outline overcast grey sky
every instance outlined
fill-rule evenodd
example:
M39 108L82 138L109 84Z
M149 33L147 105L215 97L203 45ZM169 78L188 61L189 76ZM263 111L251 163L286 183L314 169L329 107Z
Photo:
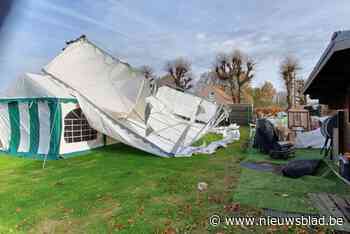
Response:
M300 76L305 79L328 43L334 31L350 29L350 0L344 0L263 0L234 0L230 1L216 0L179 0L175 1L167 0L130 1L122 0L101 0L97 1L87 0L18 0L0 32L2 36L0 43L0 73L2 81L1 89L17 76L25 72L39 72L41 67L50 61L65 46L64 42L85 34L101 47L135 66L146 64L153 66L160 73L166 60L181 56L189 58L193 64L194 73L198 74L211 68L217 52L226 52L238 48L256 59L258 63L255 85L260 84L266 80L272 81L278 88L282 87L278 72L279 63L285 55L290 54L298 58L303 68Z

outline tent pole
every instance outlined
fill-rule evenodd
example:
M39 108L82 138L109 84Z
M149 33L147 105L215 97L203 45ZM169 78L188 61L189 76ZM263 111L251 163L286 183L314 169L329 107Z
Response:
M42 169L44 169L46 164L47 158L47 154L46 154L42 165Z

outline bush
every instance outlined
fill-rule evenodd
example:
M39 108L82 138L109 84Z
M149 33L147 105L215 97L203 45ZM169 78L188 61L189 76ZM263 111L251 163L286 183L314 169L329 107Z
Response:
M280 107L274 106L270 106L272 107L256 108L255 109L255 113L258 118L262 117L271 116L276 116L277 113L284 111L285 110Z

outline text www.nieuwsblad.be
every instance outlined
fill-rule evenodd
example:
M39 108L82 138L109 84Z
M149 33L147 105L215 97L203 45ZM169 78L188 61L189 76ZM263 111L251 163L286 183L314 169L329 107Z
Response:
M214 227L221 224L227 226L232 226L237 225L242 226L281 226L285 225L290 226L296 225L297 226L307 226L311 225L316 226L336 226L343 225L344 221L342 217L322 216L309 216L287 217L269 217L271 216L263 217L242 217L234 216L230 217L226 216L212 215L209 219L209 224Z

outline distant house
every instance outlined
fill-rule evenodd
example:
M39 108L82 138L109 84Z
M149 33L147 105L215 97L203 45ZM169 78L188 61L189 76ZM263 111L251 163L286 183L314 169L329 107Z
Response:
M200 88L202 89L198 91L198 96L205 98L209 100L218 104L229 105L234 103L231 96L225 92L223 88L221 86L217 85L210 85Z
M198 92L197 90L197 95L204 98L217 104L226 106L226 107L229 112L229 120L226 124L232 123L236 123L240 125L248 125L252 120L252 104L238 104L236 100L233 100L231 95L227 94L222 86L218 85L208 85L202 87Z
M334 33L334 34L329 45L321 57L310 76L305 85L304 94L308 94L312 99L319 99L319 103L328 105L330 109L337 110L338 112L338 117L337 126L333 132L334 142L334 155L350 152L350 117L349 113L350 103L350 69L349 65L350 57L350 31L342 31Z

